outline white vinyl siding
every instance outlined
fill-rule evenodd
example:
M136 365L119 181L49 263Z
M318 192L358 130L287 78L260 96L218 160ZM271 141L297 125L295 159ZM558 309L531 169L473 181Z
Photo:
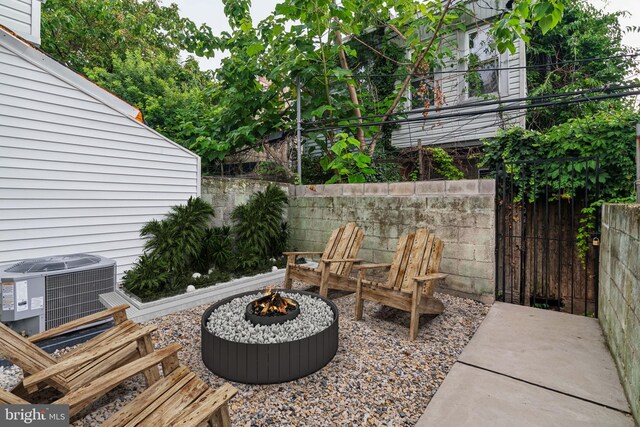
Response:
M97 97L85 90L87 82L78 75L78 87L68 81L74 76L68 73L61 79L59 69L51 71L46 67L40 67L8 45L2 46L1 42L9 40L6 36L0 39L0 264L7 264L27 258L79 252L95 253L117 260L119 281L141 254L144 242L139 237L139 229L151 219L162 219L171 207L199 194L200 166L198 157L103 101L111 96L118 108L125 108L120 100L105 92Z
M0 25L4 26L26 40L39 45L40 43L40 16L41 0L0 0Z
M404 123L392 133L392 144L399 148L417 147L419 138L422 145L440 145L444 144L456 146L478 145L481 139L493 137L498 129L516 125L525 126L524 110L515 110L503 113L502 117L496 113L471 115L469 114L500 108L500 103L484 106L436 111L432 105L429 111L427 120ZM479 98L468 99L464 90L466 83L462 71L466 71L464 60L465 32L460 31L447 37L442 43L453 51L458 53L457 58L449 59L441 69L446 72L435 73L435 79L440 82L445 99L442 107L447 107L482 102ZM502 106L510 106L523 105L524 103L508 103L509 99L526 97L526 73L524 69L498 70L499 100L506 102ZM524 43L520 40L516 44L516 51L512 54L507 52L498 56L498 68L524 67L526 64ZM422 112L407 114L406 118L422 118ZM457 117L451 117L457 114L464 114ZM467 32L473 29L470 25ZM490 15L485 11L486 17Z

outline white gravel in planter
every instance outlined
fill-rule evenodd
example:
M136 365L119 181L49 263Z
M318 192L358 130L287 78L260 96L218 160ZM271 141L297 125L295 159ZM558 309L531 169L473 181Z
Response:
M248 304L261 297L264 293L258 293L236 298L216 309L211 315L208 321L207 328L216 336L234 342L257 344L270 344L294 341L314 335L329 327L333 323L334 314L330 306L319 298L302 294L281 292L282 296L296 301L300 308L300 314L295 318L281 324L265 325L255 325L245 318L245 309Z

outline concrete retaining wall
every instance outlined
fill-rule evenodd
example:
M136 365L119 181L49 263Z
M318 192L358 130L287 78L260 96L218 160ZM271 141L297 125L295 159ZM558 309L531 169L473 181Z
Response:
M600 262L599 306L598 315L609 346L615 361L636 422L640 424L640 205L605 205L602 214L602 228Z
M306 251L322 251L333 229L348 221L354 221L362 227L365 233L365 240L359 257L375 262L390 262L400 235L415 227L427 227L445 241L441 271L450 274L441 290L488 302L493 301L494 291L494 241L495 237L494 202L495 185L493 180L463 180L459 181L437 181L413 182L290 186L289 222L292 249Z
M201 184L201 198L209 203L214 207L215 215L212 222L213 226L231 225L231 213L236 206L246 203L252 194L264 190L271 182L267 181L217 177L203 177ZM274 183L278 185L286 192L288 191L288 184Z

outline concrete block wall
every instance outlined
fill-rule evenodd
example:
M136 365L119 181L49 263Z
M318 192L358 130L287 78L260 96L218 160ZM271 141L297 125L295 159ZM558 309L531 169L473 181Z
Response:
M494 241L495 237L494 198L495 188L493 180L462 180L458 181L440 181L289 186L289 223L292 249L304 251L322 251L332 230L349 221L354 221L363 228L365 234L364 245L358 257L375 262L390 262L400 235L415 227L426 227L435 232L445 243L441 271L450 274L441 290L487 302L494 301Z
M203 177L201 181L201 198L209 203L214 207L215 215L212 221L212 225L218 227L224 225L231 225L231 213L236 206L246 203L252 194L264 190L271 183L270 181L254 180L235 178L213 177ZM288 184L274 183L281 187L285 193L288 191Z
M615 361L636 422L640 425L640 204L632 205L615 205L607 204L602 211L602 232L600 250L600 271L598 316L612 354Z

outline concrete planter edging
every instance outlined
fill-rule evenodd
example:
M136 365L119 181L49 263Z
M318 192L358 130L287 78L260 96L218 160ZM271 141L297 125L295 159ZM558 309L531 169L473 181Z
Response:
M131 307L127 311L128 318L138 322L144 322L162 316L219 300L236 294L260 289L270 284L280 282L284 279L285 269L278 269L277 271L269 272L247 277L243 277L191 292L144 303L127 295L121 290L100 295L100 301L108 308L122 304L127 304Z

